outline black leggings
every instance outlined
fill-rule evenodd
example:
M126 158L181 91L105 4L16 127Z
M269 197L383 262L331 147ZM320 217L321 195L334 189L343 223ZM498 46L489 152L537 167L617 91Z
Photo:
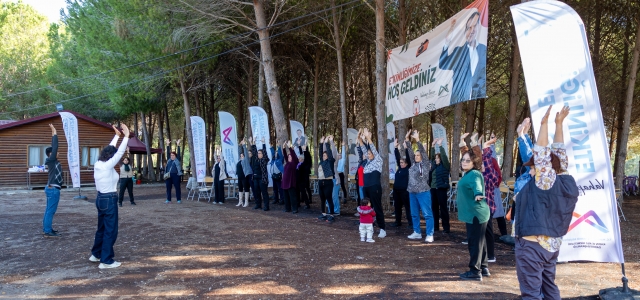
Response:
M341 188L343 192L343 201L346 202L346 201L349 197L345 184L345 178L344 173L338 173L341 183Z
M238 191L239 193L244 192L250 192L249 176L244 176L240 177L239 175L238 180Z
M120 186L119 195L119 201L120 205L123 202L125 189L127 189L131 204L132 203L134 202L133 191L132 192L133 186L133 182L132 178L121 178L120 181L119 188Z
M298 192L295 187L290 187L292 188L286 189L284 190L283 195L284 199L285 211L289 212L290 211L297 212L298 210L298 205L297 194Z
M399 225L403 222L401 221L402 217L402 207L404 206L406 214L406 218L409 224L412 224L411 212L410 207L409 194L406 189L393 189L394 206L395 212L395 217L397 225Z
M326 213L334 214L334 205L332 197L333 187L333 179L324 179L319 181L319 191L321 203L321 209L322 213L325 213L326 201L329 205L329 211Z
M448 199L447 194L448 188L439 188L435 189L430 189L432 198L432 210L434 218L434 231L439 231L439 219L442 219L442 224L443 230L448 231L450 230L450 226L449 213L447 205L447 201Z
M374 184L376 185L364 187L363 192L364 190L364 196L369 198L376 214L376 220L377 224L380 229L384 230L386 229L384 216L384 212L382 206L381 200L382 194L382 189L380 184Z

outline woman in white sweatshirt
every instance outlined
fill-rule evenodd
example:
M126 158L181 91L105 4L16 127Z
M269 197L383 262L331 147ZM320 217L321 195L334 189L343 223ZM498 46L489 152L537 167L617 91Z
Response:
M94 167L94 177L97 193L96 206L98 214L98 227L95 236L94 244L91 251L93 255L88 259L92 262L100 262L99 269L116 268L122 264L114 260L114 252L113 247L117 238L118 230L118 196L116 192L118 183L120 177L114 168L125 152L129 138L129 129L122 123L122 134L114 125L113 127L116 134L111 143L102 150L99 158ZM120 145L117 149L115 147L120 136L124 136Z

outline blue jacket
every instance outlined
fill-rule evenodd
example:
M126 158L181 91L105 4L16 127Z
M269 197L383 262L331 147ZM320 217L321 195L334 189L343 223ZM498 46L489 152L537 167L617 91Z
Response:
M454 104L472 99L482 98L486 98L486 54L487 50L485 45L478 43L476 49L478 56L478 60L473 76L471 70L471 63L468 44L466 42L464 45L454 48L450 54L448 53L449 49L443 49L439 61L439 68L443 70L452 70L453 74L451 92L450 104Z
M277 151L272 147L270 147L271 155L272 153L273 160L270 161L269 165L275 165L282 174L284 171L284 163L283 165L284 158L281 147L277 147Z

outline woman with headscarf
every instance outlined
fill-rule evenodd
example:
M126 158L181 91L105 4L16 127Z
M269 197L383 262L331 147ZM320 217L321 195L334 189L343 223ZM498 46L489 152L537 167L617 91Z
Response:
M308 148L306 144L301 145L298 140L298 142L296 145L302 155L298 157L298 163L296 167L296 186L298 193L298 199L299 203L305 202L305 209L309 209L310 207L312 196L310 189L310 178L312 163L312 158Z
M298 213L298 209L299 205L297 198L298 191L296 189L296 169L299 163L298 158L293 148L289 146L289 142L285 142L282 148L287 158L284 167L282 178L282 185L285 209L285 213L286 212Z
M226 164L222 155L216 155L216 162L212 170L212 174L214 175L214 180L213 184L215 196L214 203L223 204L225 199L224 192L224 181L227 177L226 168Z
M113 127L116 134L109 145L102 150L97 162L94 165L94 178L97 192L97 196L95 204L98 212L98 227L95 235L94 244L91 251L93 255L88 259L92 262L100 262L99 269L118 268L122 264L114 260L114 252L113 247L116 241L118 233L118 209L117 204L118 200L117 189L117 185L120 177L114 168L125 152L129 138L129 130L126 125L121 124L122 130L122 134L114 125ZM115 147L120 136L124 136L119 148Z

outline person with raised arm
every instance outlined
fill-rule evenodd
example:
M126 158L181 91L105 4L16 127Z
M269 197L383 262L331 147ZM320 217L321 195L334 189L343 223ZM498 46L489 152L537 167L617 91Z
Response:
M281 187L282 183L282 179L284 168L283 164L284 160L282 150L277 144L276 147L271 147L270 150L272 154L273 159L269 162L268 167L268 173L272 180L273 186L272 188L274 196L273 204L284 204L284 199L283 190Z
M332 150L333 138L332 136L320 138L319 150L318 157L319 155L318 176L318 186L320 197L322 215L317 219L329 222L334 222L334 203L332 197L333 186L334 186L335 169L334 165L335 161L334 154ZM328 203L328 210L325 209Z
M47 199L45 211L43 218L43 237L58 237L60 236L58 232L52 228L53 218L57 210L60 197L60 192L63 182L63 173L61 165L57 158L58 146L58 140L57 131L53 125L54 124L49 124L52 133L51 146L45 149L45 153L47 157L45 161L48 171L48 180L44 190Z
M296 188L296 170L298 166L299 162L298 158L294 150L290 145L289 140L283 144L282 148L287 158L284 167L282 178L282 185L284 202L285 208L285 212L291 212L294 214L298 213L298 209L299 205L297 196L298 192ZM305 149L306 152L306 146Z
M360 138L362 142L361 149L362 153L366 153L366 161L363 170L364 184L363 189L365 197L369 198L370 202L376 213L376 221L380 230L378 238L382 238L386 237L386 228L384 216L384 212L382 206L382 195L381 176L383 165L383 161L371 139L371 133L367 128L363 128Z
M309 209L312 201L312 194L310 188L310 177L312 165L312 158L308 148L306 144L301 144L299 139L294 146L298 148L298 152L302 154L298 156L298 163L296 167L296 187L298 194L298 199L299 203L305 202L305 209Z
M245 139L244 137L240 143L239 150L240 156L239 154L240 159L236 165L236 173L238 177L238 195L239 201L236 206L240 206L247 207L250 199L250 190L251 186L250 181L252 181L252 171ZM244 197L244 203L242 202Z
M450 225L449 212L447 204L448 198L447 194L450 187L449 179L450 169L450 163L443 145L442 147L443 138L435 139L432 144L430 157L432 166L430 191L432 199L432 211L434 215L434 231L439 231L439 220L442 219L442 227L444 233L450 233Z
M430 186L428 184L428 180L431 168L431 163L429 160L423 145L419 139L419 131L413 130L411 137L416 144L418 149L415 152L409 151L409 158L412 166L409 169L409 174L408 189L410 200L411 211L413 222L413 233L407 237L410 239L422 239L420 225L420 213L421 211L426 224L426 235L425 242L430 243L434 241L434 223L431 202ZM405 140L405 148L412 148L411 141Z
M116 241L118 233L118 202L117 187L120 177L114 168L121 159L127 147L130 132L126 125L121 124L122 134L114 125L113 128L116 134L109 145L102 150L97 162L94 165L94 178L97 192L96 205L98 216L98 225L95 235L94 244L91 250L92 254L89 260L92 262L100 262L99 269L116 268L122 264L114 260L115 253L113 247ZM115 147L120 136L124 136L119 148Z
M523 299L561 299L560 291L555 283L556 264L562 242L562 238L568 231L579 193L575 180L568 172L568 159L564 143L563 122L568 115L570 110L568 106L564 106L555 116L555 133L553 142L549 148L548 135L548 120L552 106L550 106L542 119L537 141L533 149L533 156L523 165L530 167L529 175L533 178L527 182L518 193L515 220L515 245L516 271Z
M389 225L393 227L398 227L402 226L402 209L404 205L406 216L405 216L410 227L413 227L413 223L411 213L409 194L407 190L409 178L409 169L412 165L409 161L409 149L405 147L404 152L404 157L401 156L400 152L402 144L399 143L397 139L395 139L394 144L395 148L394 150L397 166L393 188L393 193L395 217L395 222ZM405 137L405 141L409 139L410 130Z
M221 154L216 154L216 161L212 169L212 173L214 178L213 189L214 187L214 203L222 205L225 201L224 188L224 181L227 177L226 168L226 164L224 158Z
M262 149L258 150L255 142L251 146L252 158L252 166L254 186L255 190L254 194L256 205L255 203L254 209L263 209L263 211L269 211L268 183L269 183L267 167L269 160L266 150L265 138L263 136L261 140L262 144ZM255 138L254 142L259 139Z

